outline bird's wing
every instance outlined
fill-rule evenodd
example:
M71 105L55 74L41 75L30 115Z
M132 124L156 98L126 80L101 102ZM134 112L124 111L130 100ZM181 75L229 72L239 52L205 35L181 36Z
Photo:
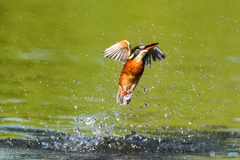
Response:
M148 51L147 55L144 57L145 64L151 66L151 59L152 57L153 61L157 61L156 60L160 61L160 60L165 58L165 55L161 49L156 46L154 47Z
M114 60L119 60L117 61L123 60L121 61L126 61L130 55L131 51L130 43L128 41L124 40L121 41L113 45L108 48L102 53L104 56L105 57L114 58Z

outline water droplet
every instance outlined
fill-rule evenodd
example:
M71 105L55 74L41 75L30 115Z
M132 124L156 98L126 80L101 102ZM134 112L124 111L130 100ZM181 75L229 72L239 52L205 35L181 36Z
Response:
M92 118L88 118L90 117L87 118L84 120L86 125L90 125L95 123L97 121L96 117Z
M146 89L143 87L142 86L143 90L143 94L147 93L146 92Z
M168 115L168 113L165 113L164 116L166 119Z
M233 88L233 90L236 90L238 88Z
M99 126L99 128L102 128L102 121L100 121Z
M79 107L75 106L73 107L76 109Z
M77 127L76 127L72 129L74 130L72 131L79 133L80 133L80 129Z
M133 10L136 11L136 9Z
M97 136L101 136L101 131L99 130L94 129L92 132L93 134Z

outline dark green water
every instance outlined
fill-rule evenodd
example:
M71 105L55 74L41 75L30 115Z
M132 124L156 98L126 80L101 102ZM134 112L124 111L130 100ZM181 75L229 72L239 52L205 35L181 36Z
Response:
M107 137L109 129L112 136L125 136L133 130L149 138L160 137L177 139L181 137L175 133L198 133L214 132L238 133L240 128L240 117L239 113L240 97L240 76L239 69L240 59L239 48L240 34L239 1L146 1L67 1L43 1L0 1L0 125L0 139L12 138L19 139L24 139L33 135L30 133L17 131L33 129L49 130L60 133L75 133L77 126L85 136L93 136L98 131ZM159 42L159 47L166 53L166 59L152 64L152 68L146 68L144 74L135 90L131 104L127 106L122 106L116 103L115 99L118 88L118 80L122 67L122 63L105 58L100 54L108 47L123 39L128 40L132 45L147 44ZM239 142L232 142L236 150L239 151Z

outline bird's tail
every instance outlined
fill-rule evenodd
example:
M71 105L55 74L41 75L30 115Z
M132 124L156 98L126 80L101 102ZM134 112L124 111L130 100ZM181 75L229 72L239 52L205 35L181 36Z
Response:
M116 99L118 103L119 101L121 105L126 105L130 103L132 98L132 93L128 94L123 97L120 92L121 91L118 91Z

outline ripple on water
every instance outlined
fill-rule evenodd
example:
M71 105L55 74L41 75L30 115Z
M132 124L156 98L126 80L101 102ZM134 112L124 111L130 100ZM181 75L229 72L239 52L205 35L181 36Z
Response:
M56 59L56 55L55 57L54 53L51 52L51 50L45 50L40 49L36 50L32 50L34 51L29 53L25 52L18 54L16 54L15 57L17 59L32 60L52 60Z
M21 99L0 99L0 103L6 104L10 103L14 103L19 104L26 102L25 101Z
M121 136L117 137L109 136L104 137L101 133L102 132L94 131L98 133L93 136L84 136L84 134L72 134L58 133L43 131L36 132L39 133L37 137L33 139L24 140L22 139L4 139L0 140L0 148L7 148L11 150L11 147L16 148L39 149L39 151L43 151L42 149L59 151L60 152L55 154L66 153L73 153L90 154L94 153L94 155L100 154L107 156L112 155L116 156L121 155L128 156L132 155L147 156L147 157L156 156L182 155L203 156L209 156L210 151L216 151L214 152L222 151L229 152L227 151L238 152L239 150L236 146L232 146L232 143L236 143L239 142L239 132L208 132L178 133L171 133L172 138L163 138L160 136L152 138L148 138L140 134L133 131L129 134L125 136ZM167 134L169 133L163 133L160 135ZM28 130L34 132L34 130ZM41 132L42 136L39 136Z
M240 81L240 76L238 75L231 75L230 77L232 81Z
M236 63L240 63L240 57L232 56L228 56L228 60L231 62Z

